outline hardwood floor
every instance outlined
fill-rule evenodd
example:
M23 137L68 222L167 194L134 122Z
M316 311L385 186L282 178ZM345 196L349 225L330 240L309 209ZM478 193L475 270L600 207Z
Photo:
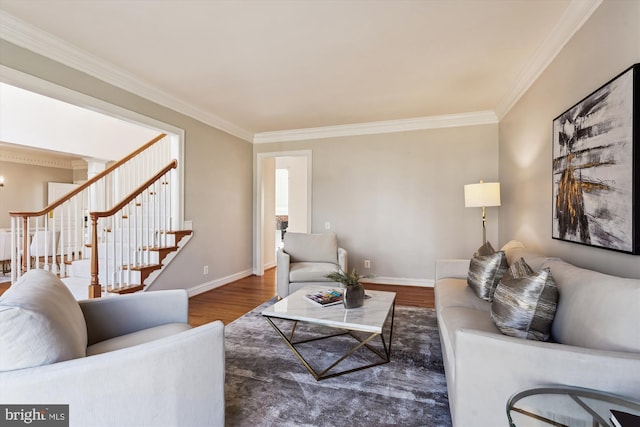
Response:
M189 302L189 323L195 327L216 320L222 320L225 325L230 323L264 302L276 296L275 275L275 268L265 272L264 276L251 276L214 289L192 297Z
M214 289L190 298L189 305L189 323L193 326L197 326L217 320L222 320L225 325L230 323L264 302L276 296L276 268L265 271L263 277L251 276ZM405 286L370 284L365 284L366 289L396 292L396 301L398 305L434 308L434 288L411 286ZM10 283L2 283L0 287L0 295L9 287Z
M226 325L276 295L275 275L276 269L267 270L262 277L251 276L195 296L190 299L189 321L192 326L198 326L219 319ZM398 305L434 308L434 295L433 288L410 286L405 286L370 284L365 284L366 289L396 292L396 301Z

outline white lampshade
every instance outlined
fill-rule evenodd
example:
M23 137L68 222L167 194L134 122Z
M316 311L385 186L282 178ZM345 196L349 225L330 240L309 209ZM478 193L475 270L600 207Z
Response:
M501 205L500 192L500 182L491 182L487 183L481 182L474 184L469 184L464 186L465 207L482 207L499 206Z

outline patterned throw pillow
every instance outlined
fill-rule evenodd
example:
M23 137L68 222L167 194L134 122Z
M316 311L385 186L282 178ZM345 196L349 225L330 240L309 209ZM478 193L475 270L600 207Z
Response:
M467 284L472 288L478 297L490 302L493 300L493 295L500 280L508 267L505 253L501 251L496 252L489 241L482 245L471 259L467 280Z
M524 260L521 258L509 268L496 289L491 307L491 315L492 319L500 331L506 335L540 341L545 341L549 339L553 318L554 318L559 297L558 289L550 270L546 268L535 273Z

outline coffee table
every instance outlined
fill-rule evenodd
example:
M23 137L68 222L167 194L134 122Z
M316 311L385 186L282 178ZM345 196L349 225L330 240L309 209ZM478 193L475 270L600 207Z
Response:
M322 380L390 362L391 344L393 329L393 322L395 311L395 292L388 292L367 290L366 294L371 298L365 299L364 306L346 310L342 304L324 307L318 306L306 299L305 295L327 288L320 286L309 286L295 292L264 310L262 314L273 328L283 339L316 380ZM326 368L314 369L300 352L299 346L306 343L348 335L354 339L354 345L349 348ZM335 333L325 334L295 341L294 335L299 322L310 325L317 325L339 330ZM340 363L351 356L360 349L366 349L376 356L374 361L339 371L335 369ZM284 325L292 324L291 329L287 334L273 320L280 319L285 320ZM377 337L380 341L383 349L376 348L370 344ZM386 341L383 331L388 328L388 341ZM390 321L390 327L385 327Z

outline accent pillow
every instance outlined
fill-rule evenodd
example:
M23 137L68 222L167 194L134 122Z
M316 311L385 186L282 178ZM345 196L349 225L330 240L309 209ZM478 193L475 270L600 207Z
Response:
M510 336L540 341L548 341L559 297L558 290L554 279L548 267L536 272L521 258L511 265L496 289L491 307L491 318L502 333Z
M85 319L80 307L70 291L58 277L46 270L36 269L27 272L0 297L0 372L45 365L86 356L87 338L87 329Z
M493 299L493 295L497 285L508 267L505 253L501 251L496 252L489 241L482 245L471 259L467 279L467 283L473 290L479 298L491 302Z

